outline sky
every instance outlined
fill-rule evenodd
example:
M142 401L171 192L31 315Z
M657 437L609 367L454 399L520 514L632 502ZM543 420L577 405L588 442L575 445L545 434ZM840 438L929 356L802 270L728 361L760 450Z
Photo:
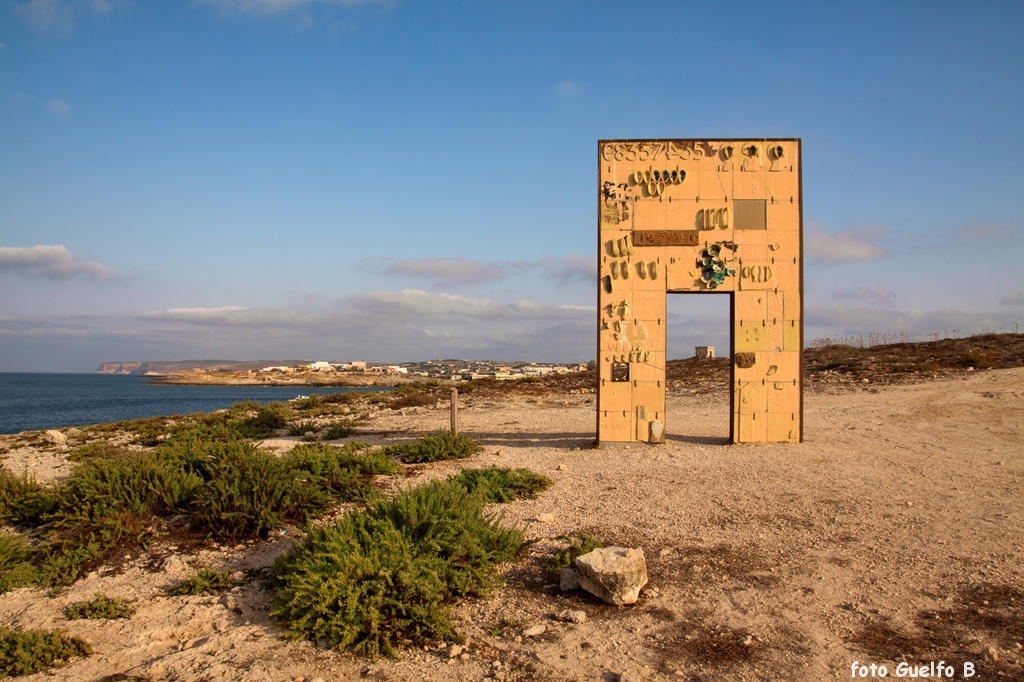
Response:
M91 372L102 362L202 359L279 359L405 361L445 358L578 362L594 358L596 321L597 140L622 138L802 138L805 235L805 339L1014 331L1024 324L1024 2L700 2L316 0L0 0L0 371ZM729 348L727 295L670 295L669 357L692 357L694 344Z

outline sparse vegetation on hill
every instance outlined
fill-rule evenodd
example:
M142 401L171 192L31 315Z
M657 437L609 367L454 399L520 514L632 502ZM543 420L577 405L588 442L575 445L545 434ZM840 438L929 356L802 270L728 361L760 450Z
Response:
M179 433L151 451L122 451L84 458L68 478L50 487L0 469L0 521L35 529L37 540L31 547L19 539L0 538L0 587L10 589L30 581L57 587L70 584L87 571L105 562L113 551L145 547L165 529L172 516L188 518L187 532L223 539L265 538L272 531L287 524L305 522L341 502L376 500L372 476L398 473L400 466L380 453L365 454L366 444L299 446L282 458L259 448L230 429L200 425Z

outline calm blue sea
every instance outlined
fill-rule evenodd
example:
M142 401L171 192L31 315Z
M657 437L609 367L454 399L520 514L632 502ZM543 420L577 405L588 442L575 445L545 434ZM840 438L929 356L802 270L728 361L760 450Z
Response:
M136 376L85 374L29 373L0 373L0 433L14 433L22 431L84 425L155 416L212 411L225 408L243 400L254 400L263 403L288 400L303 395L373 390L377 389L329 387L195 386L148 385L146 378Z

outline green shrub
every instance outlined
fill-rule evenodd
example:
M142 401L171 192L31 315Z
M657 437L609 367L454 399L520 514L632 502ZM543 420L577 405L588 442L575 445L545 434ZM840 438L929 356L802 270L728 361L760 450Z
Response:
M419 393L397 398L388 402L387 407L393 410L409 407L431 406L437 403L437 397L431 394L424 394Z
M365 502L376 499L379 495L372 479L373 475L392 475L402 472L401 466L379 451L364 454L359 452L369 447L366 443L352 442L340 447L323 444L304 444L295 447L282 458L285 465L298 472L308 486L315 490L308 495L322 509L333 503L342 502ZM325 496L321 499L316 497L318 492Z
M378 502L361 511L349 512L331 526L312 529L304 542L277 560L271 573L281 588L271 613L286 625L291 636L325 642L332 647L369 655L394 655L398 644L435 639L459 641L447 609L455 597L484 593L498 582L493 564L511 559L523 545L523 531L501 527L498 519L484 515L484 500L449 482L436 482L415 490L401 493L394 500Z
M513 469L503 467L489 466L481 469L467 469L448 479L461 486L471 493L479 492L487 502L506 503L521 498L533 499L553 484L550 479L525 468Z
M333 423L322 437L325 440L335 440L351 436L354 432L354 425L349 421Z
M230 571L218 571L208 568L204 568L186 580L168 593L175 596L186 595L214 594L234 588L239 584L232 576Z
M235 415L245 414L252 411L258 411L262 408L262 404L254 400L245 400L234 404L227 410Z
M130 618L135 614L135 609L127 599L121 598L111 598L101 593L96 593L93 599L73 603L62 611L67 620L84 619L125 619Z
M441 431L434 434L429 434L414 442L389 446L384 450L388 455L396 458L405 463L419 463L466 458L480 451L481 447L471 438L461 434L455 436L449 431Z
M81 639L66 636L60 632L48 630L14 630L5 626L0 626L0 676L18 676L34 674L55 665L62 665L72 657L88 655L92 653L91 647Z
M572 566L576 558L602 547L604 543L599 539L586 534L582 534L577 538L568 538L563 536L559 539L570 540L570 546L554 554L544 568L549 572L558 574L563 570Z
M404 397L418 395L422 393L420 387L412 384L406 384L395 388L391 393L393 396L400 397Z
M26 473L19 477L4 469L0 468L0 523L7 524L36 526L40 524L44 516L53 511L57 503L51 489L38 483Z
M129 456L132 452L123 446L113 444L105 441L100 441L86 444L72 450L68 456L70 461L76 462L98 458L112 458Z
M287 405L274 402L261 407L255 416L249 417L237 422L230 423L233 429L246 438L263 439L270 437L278 429L285 427L291 412Z
M303 518L304 512L317 505L308 486L303 486L295 471L274 455L259 449L247 442L238 441L221 445L216 453L203 462L203 475L207 480L196 492L192 499L191 519L196 528L205 529L212 535L221 538L267 537L270 531L281 527L288 520Z
M31 563L32 549L28 542L19 535L0 533L0 594L15 589L33 584L38 580L38 573L36 567Z
M301 421L288 426L288 435L293 437L298 436L302 436L309 432L315 432L317 429L316 425L310 421Z

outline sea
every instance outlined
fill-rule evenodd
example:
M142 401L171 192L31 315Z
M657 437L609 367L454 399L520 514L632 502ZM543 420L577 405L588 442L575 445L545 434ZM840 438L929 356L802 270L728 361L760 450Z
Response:
M325 395L339 392L381 390L376 388L281 386L191 386L150 384L148 378L140 376L73 373L0 373L0 433L7 434L24 431L86 425L149 417L212 411L227 408L241 401L256 401L262 404L315 394Z

